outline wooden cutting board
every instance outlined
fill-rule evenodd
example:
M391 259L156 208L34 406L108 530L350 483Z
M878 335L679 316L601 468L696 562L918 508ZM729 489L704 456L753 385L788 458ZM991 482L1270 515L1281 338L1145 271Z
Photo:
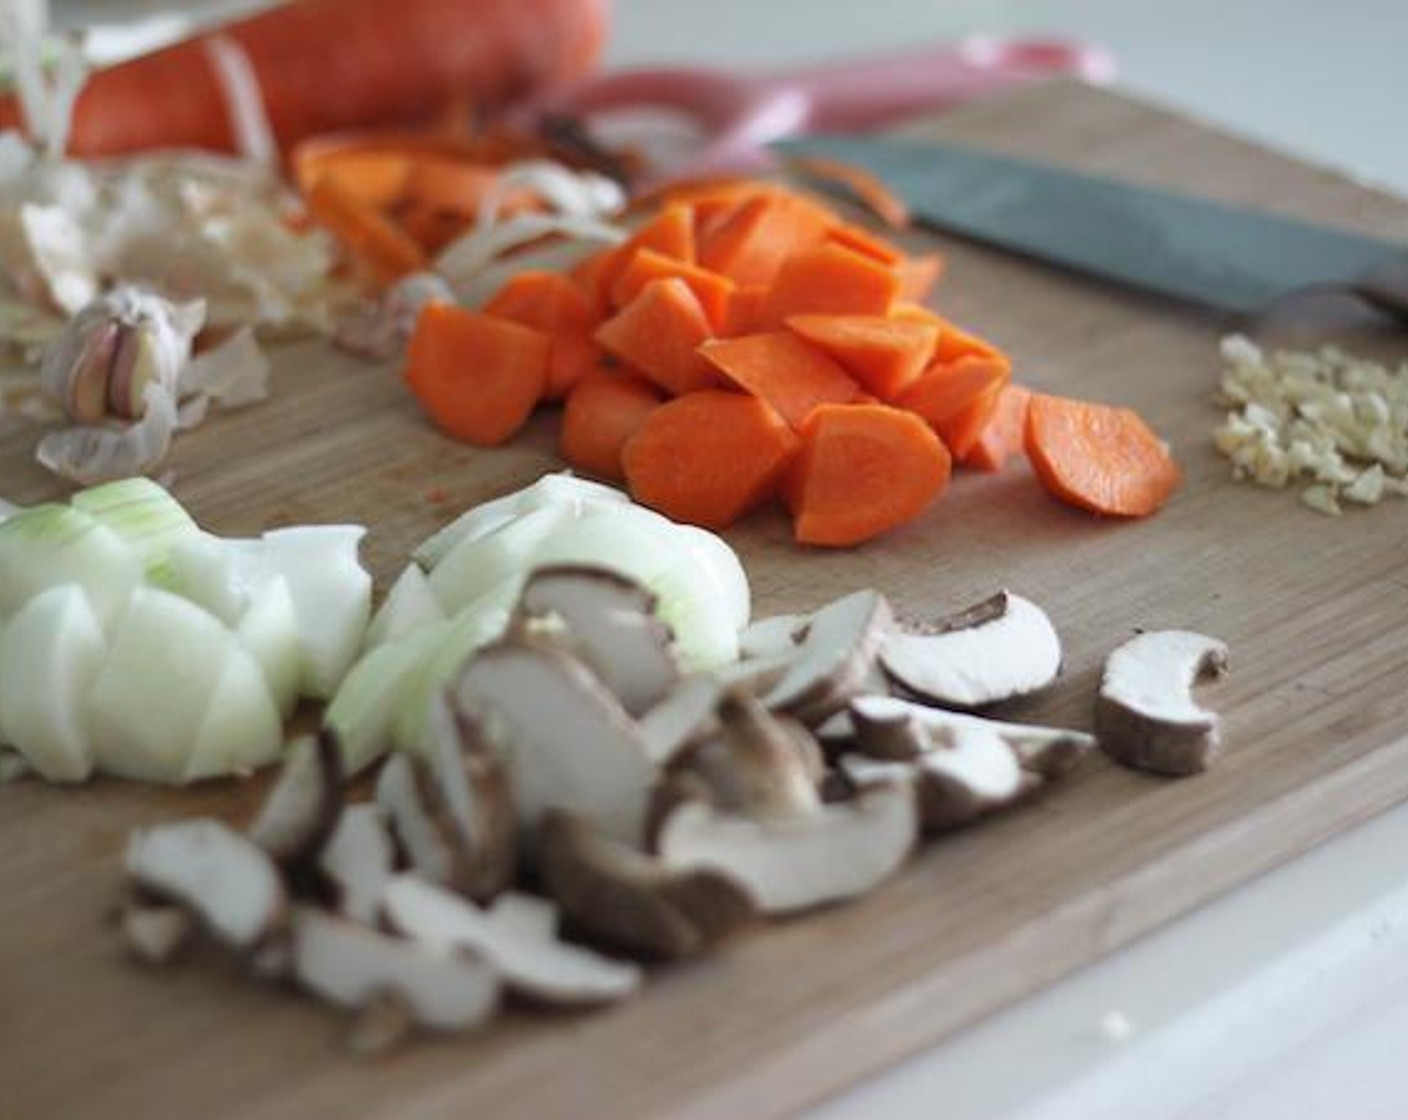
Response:
M1007 347L1027 383L1137 406L1171 442L1188 475L1164 513L1140 524L1104 523L1050 502L1022 466L995 477L963 476L922 522L855 552L805 553L790 545L784 518L765 514L729 534L752 574L759 613L808 608L863 584L882 588L906 612L946 611L1007 585L1045 603L1067 643L1064 683L1029 715L1087 726L1101 658L1137 627L1195 627L1230 642L1235 671L1207 697L1225 713L1226 760L1209 775L1178 782L1138 776L1096 756L1034 803L925 848L903 875L859 904L760 928L705 961L657 971L642 997L593 1015L515 1011L482 1037L417 1043L384 1060L357 1063L342 1052L340 1018L298 996L258 986L215 958L152 974L126 961L106 918L119 892L119 850L131 826L205 812L245 821L262 782L172 792L103 781L78 790L23 784L0 791L0 1115L10 1120L239 1115L247 1120L352 1118L746 1116L782 1114L855 1082L1405 797L1408 780L1408 506L1396 501L1332 520L1309 512L1293 496L1234 485L1211 446L1221 321L963 244L941 242L950 269L939 299L946 309ZM554 465L548 421L504 452L480 453L432 435L390 369L363 366L308 343L279 354L276 398L263 407L216 419L179 442L175 490L207 527L230 535L303 520L362 520L372 528L366 553L383 588L414 542L464 506L525 483ZM1061 85L975 106L918 130L1403 237L1408 236L1408 205L1118 95ZM1325 335L1401 356L1408 340L1351 317L1307 307L1255 329ZM0 445L0 492L30 502L56 492L29 461L33 436Z

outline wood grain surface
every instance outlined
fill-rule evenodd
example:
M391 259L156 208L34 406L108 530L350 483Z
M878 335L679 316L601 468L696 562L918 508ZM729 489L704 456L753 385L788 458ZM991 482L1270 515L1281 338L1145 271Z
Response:
M1294 496L1234 485L1211 446L1220 320L941 238L950 266L938 303L1011 351L1026 382L1139 407L1173 445L1187 483L1164 513L1140 524L1104 523L1050 502L1022 466L995 477L963 476L922 522L854 552L799 552L781 515L764 514L729 534L752 574L759 612L807 608L862 584L882 588L904 612L941 612L1009 585L1046 605L1067 643L1063 683L1027 714L1087 727L1101 658L1137 627L1190 626L1229 641L1234 672L1206 698L1225 714L1226 759L1207 776L1177 782L1135 775L1097 756L1036 802L925 848L898 879L858 904L758 928L707 960L657 971L642 997L593 1015L515 1010L481 1037L415 1043L383 1061L357 1062L342 1053L340 1017L297 995L258 985L214 957L151 974L127 961L107 920L119 890L118 852L131 826L202 812L245 821L262 781L169 792L102 780L79 790L25 783L0 790L0 1113L4 1120L241 1116L245 1120L490 1117L734 1117L784 1114L877 1071L1408 795L1408 505L1397 502L1332 520L1303 509ZM478 453L429 432L391 368L360 365L307 342L279 353L275 399L181 437L173 489L208 528L231 535L295 521L364 520L371 528L366 554L383 588L413 542L464 506L525 483L554 464L550 418L506 451ZM1408 204L1110 93L1059 85L973 106L919 131L1407 237ZM1338 307L1301 305L1249 328L1261 336L1332 337L1357 348L1403 354L1406 340ZM30 461L33 434L0 444L0 493L29 502L57 492Z

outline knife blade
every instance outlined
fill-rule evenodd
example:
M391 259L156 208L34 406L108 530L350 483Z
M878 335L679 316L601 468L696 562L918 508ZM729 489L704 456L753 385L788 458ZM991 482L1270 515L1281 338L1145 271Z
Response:
M779 142L773 146L785 156L824 157L858 166L878 176L926 224L1079 271L1198 304L1244 314L1257 312L1298 291L1325 287L1352 291L1408 320L1408 245L1302 222L1267 213L947 143L820 135Z

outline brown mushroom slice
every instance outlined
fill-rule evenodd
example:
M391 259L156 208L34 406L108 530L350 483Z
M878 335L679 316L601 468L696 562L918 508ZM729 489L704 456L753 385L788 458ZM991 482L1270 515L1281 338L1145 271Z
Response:
M595 673L630 715L639 715L660 701L681 676L669 627L655 615L656 597L652 592L622 574L606 568L582 565L545 566L534 571L522 591L518 608L520 617L528 619L558 618L567 631L567 649Z
M1194 632L1173 630L1142 633L1115 650L1106 661L1095 716L1095 728L1101 747L1115 760L1134 768L1172 776L1192 775L1207 768L1220 751L1220 722L1217 714L1200 706L1192 697L1192 688L1200 678L1225 674L1229 652L1222 641Z
M426 724L428 738L427 757L435 787L435 798L445 811L436 817L449 833L445 840L460 852L459 873L449 880L449 886L483 903L511 885L517 870L517 825L505 767L485 735L479 721L450 702L446 693L434 694Z
M270 856L250 839L216 819L200 818L137 830L129 840L125 857L125 872L139 887L191 910L218 940L238 949L251 950L271 934L285 917L286 893L277 868Z
M741 690L732 690L721 699L718 708L720 739L727 752L727 767L731 769L739 787L738 808L743 814L765 819L788 819L812 815L820 805L817 782L821 768L818 748L806 730L788 717L775 717L757 698Z
M1023 772L1014 751L993 730L977 725L933 728L926 732L925 749L907 760L879 760L857 755L844 756L840 764L849 779L858 784L893 777L907 769L915 790L922 827L927 833L960 827L991 811L1018 800L1038 779Z
M809 623L809 616L797 614L782 614L755 620L739 633L739 657L743 660L764 658L795 653Z
M779 684L794 664L797 655L795 651L739 660L718 667L712 672L723 687L741 687L757 695L765 695Z
M121 926L126 943L136 957L147 964L164 965L174 959L193 937L197 923L189 910L179 906L131 901L122 911Z
M515 930L523 936L550 939L557 939L560 920L560 908L549 899L515 890L508 890L496 896L489 908L489 913L493 921L502 928Z
M458 709L480 720L507 771L521 842L531 844L532 832L543 813L549 808L563 808L583 815L608 835L635 845L642 841L651 791L657 774L633 721L590 671L562 651L520 640L505 641L481 650L465 667L454 690Z
M554 937L525 936L522 928L503 922L469 901L414 876L400 875L390 880L382 901L383 914L394 929L431 949L443 952L473 950L491 963L510 990L541 1002L566 1006L595 1005L620 1000L640 988L642 971L633 964L612 960L586 948L567 944Z
M385 884L393 875L395 854L393 842L387 827L385 810L381 805L370 802L346 806L334 830L318 856L318 868L336 893L338 911L351 920L369 925L375 922Z
M332 832L343 804L341 755L332 733L325 731L317 735L301 737L290 748L278 779L248 830L249 837L284 867L292 866L314 856Z
M381 999L395 998L419 1026L435 1030L458 1031L479 1027L491 1020L500 1002L500 980L492 965L477 954L435 952L408 940L392 937L328 912L302 906L294 911L291 927L292 975L304 988L336 1006L359 1012Z
M735 932L751 920L755 911L748 894L730 875L706 869L683 871L668 868L657 859L601 834L587 822L566 812L552 811L545 815L540 826L537 868L544 885L578 933L594 941L648 959L679 959L694 955Z
M678 760L688 749L709 736L717 727L716 710L725 686L719 677L712 673L695 673L684 677L656 704L637 718L637 729L646 755L656 766L665 767Z
M944 729L958 731L969 728L983 728L994 732L1015 752L1022 769L1053 778L1067 772L1095 746L1095 736L1077 731L1002 721L918 704L893 697L865 696L853 700L848 711L856 749L875 758L904 760L913 758L927 750L924 733Z
M1050 685L1061 671L1062 655L1060 640L1046 613L1033 602L1004 590L997 596L956 616L964 625L941 624L932 633L887 633L879 650L880 665L901 689L930 703L960 708L974 708L1030 694Z
M816 726L844 707L852 697L862 691L883 637L893 621L887 600L876 591L866 589L846 596L811 614L804 637L789 668L763 699L769 708L796 716L810 726Z
M428 766L419 759L405 754L393 754L382 767L375 788L376 801L384 808L397 844L412 868L423 877L433 882L445 884L463 880L467 873L464 854L436 793Z
M870 891L897 870L912 849L918 832L916 801L909 784L887 782L861 789L850 801L822 805L808 816L766 821L722 812L704 800L685 800L676 805L662 822L656 841L662 863L680 871L714 871L739 881L761 911L771 913L791 912L852 898Z

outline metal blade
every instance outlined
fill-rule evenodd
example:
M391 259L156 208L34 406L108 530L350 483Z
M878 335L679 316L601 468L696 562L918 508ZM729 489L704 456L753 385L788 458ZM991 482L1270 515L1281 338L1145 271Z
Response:
M1318 285L1353 286L1375 274L1408 269L1408 247L1227 205L946 144L818 135L773 145L786 155L828 157L864 168L880 177L926 223L1001 247L1130 285L1245 314L1261 309L1293 291Z

